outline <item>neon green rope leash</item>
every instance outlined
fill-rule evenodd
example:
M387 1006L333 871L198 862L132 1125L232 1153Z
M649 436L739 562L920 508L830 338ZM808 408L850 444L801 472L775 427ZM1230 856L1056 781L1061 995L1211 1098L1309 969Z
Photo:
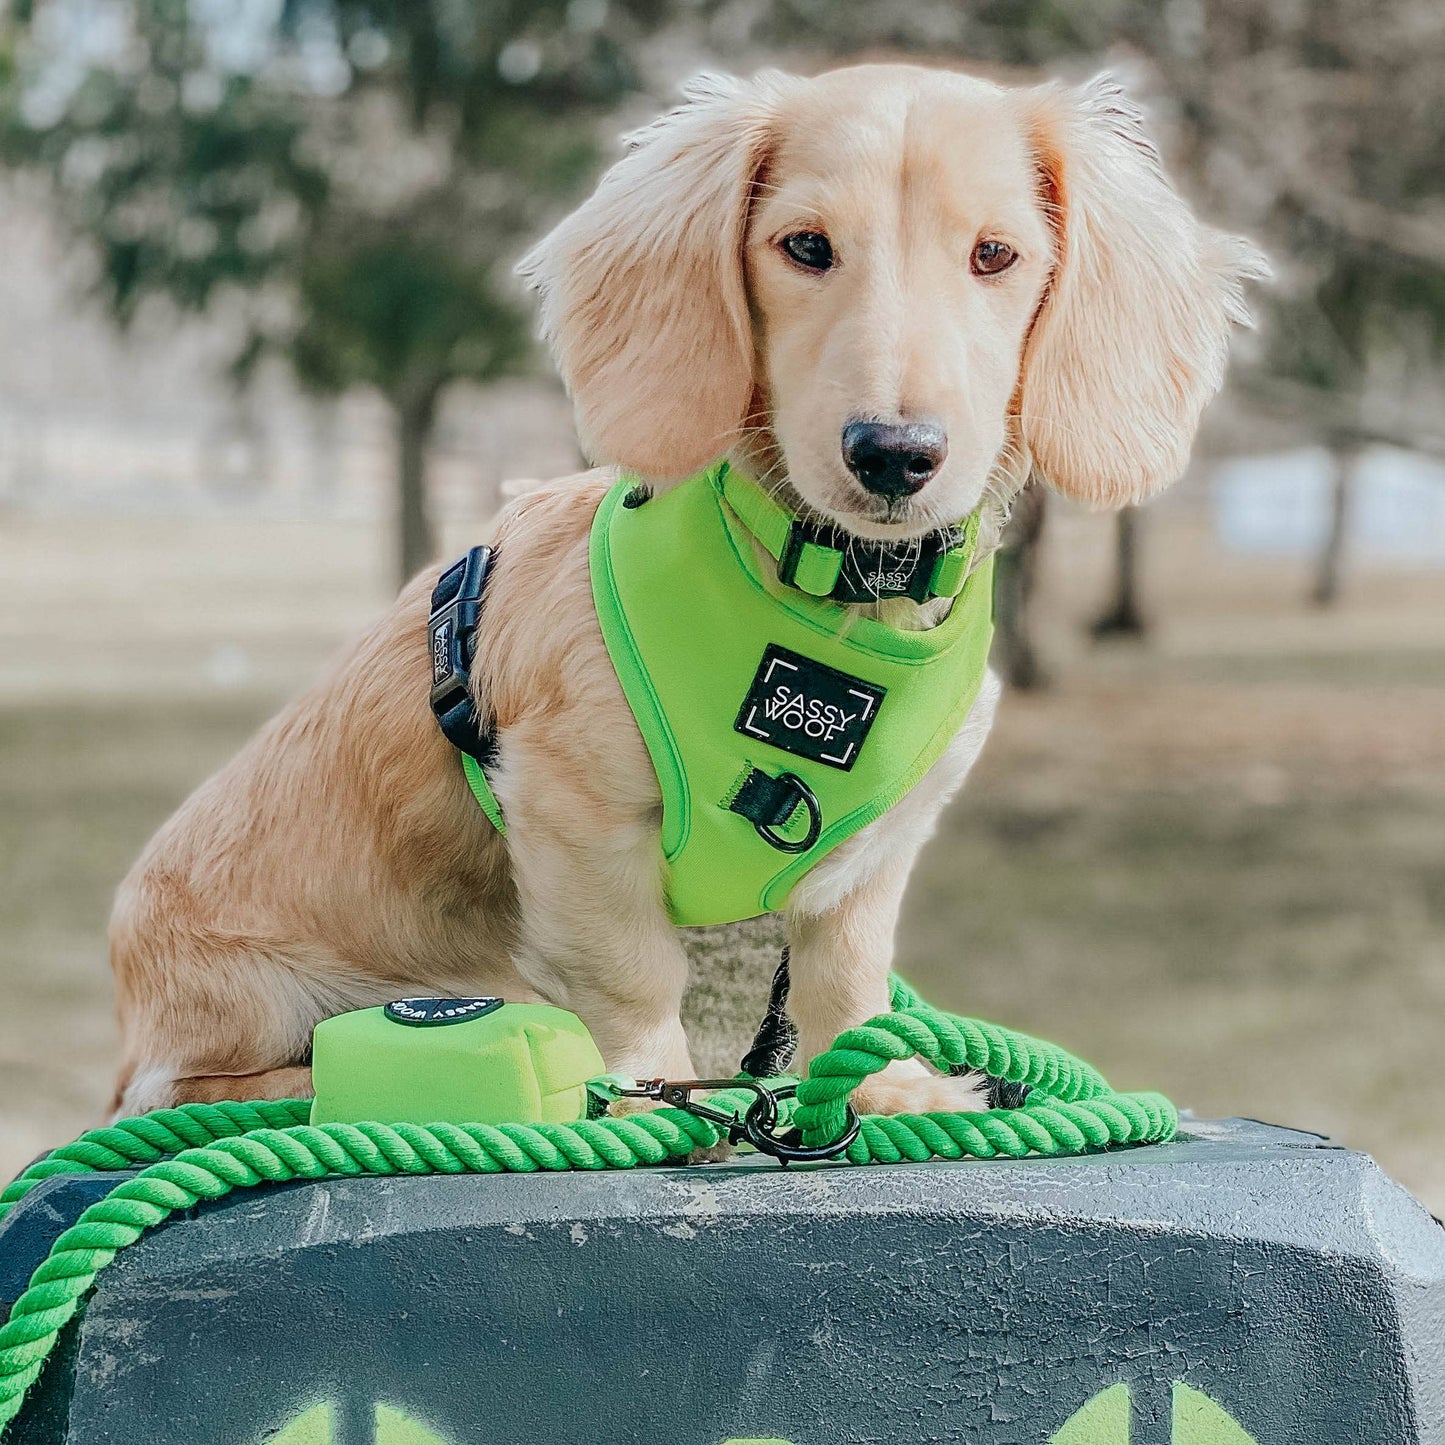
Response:
M792 1121L801 1131L804 1146L822 1145L844 1134L848 1098L864 1079L895 1061L918 1056L942 1072L975 1071L1030 1088L1029 1100L1017 1108L974 1112L864 1116L858 1136L843 1155L852 1164L1029 1155L1065 1156L1125 1145L1168 1140L1177 1129L1177 1110L1162 1094L1116 1094L1096 1069L1054 1044L995 1025L947 1013L923 1002L906 983L895 977L892 989L893 1010L841 1034L828 1051L814 1059L798 1091L798 1105Z
M179 1106L92 1131L33 1165L0 1195L0 1218L39 1181L57 1175L146 1166L85 1211L55 1242L0 1330L0 1432L7 1426L96 1277L118 1254L176 1211L259 1184L346 1177L619 1169L681 1161L723 1139L721 1128L678 1109L664 1109L618 1118L536 1125L307 1124L308 1100ZM862 1080L895 1060L917 1055L942 1070L971 1069L1031 1087L1030 1100L1016 1109L868 1117L845 1156L851 1164L1035 1155L1059 1156L1169 1139L1177 1127L1177 1111L1159 1094L1115 1094L1097 1071L1053 1044L931 1008L895 979L894 1010L840 1036L800 1084L794 1121L807 1144L828 1143L843 1136L848 1097ZM740 1114L751 1096L723 1091L707 1102Z

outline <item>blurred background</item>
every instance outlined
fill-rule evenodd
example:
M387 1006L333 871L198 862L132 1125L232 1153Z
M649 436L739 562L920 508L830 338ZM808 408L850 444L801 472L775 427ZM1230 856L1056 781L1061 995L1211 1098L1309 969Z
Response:
M978 0L52 0L10 6L0 21L0 1176L99 1119L109 1093L114 1039L104 933L112 890L145 840L188 791L387 605L399 579L437 553L483 538L508 480L555 476L579 464L567 402L536 346L510 263L617 151L617 134L658 111L696 68L819 70L846 58L904 56L1019 80L1113 69L1145 104L1174 174L1206 216L1263 242L1279 272L1183 483L1158 503L1115 520L1028 495L1011 529L998 660L1014 685L983 761L914 875L899 964L935 1001L1061 1039L1127 1086L1157 1086L1204 1113L1243 1113L1321 1130L1373 1153L1438 1212L1445 1211L1445 1078L1437 1064L1445 997L1445 19L1437 0Z

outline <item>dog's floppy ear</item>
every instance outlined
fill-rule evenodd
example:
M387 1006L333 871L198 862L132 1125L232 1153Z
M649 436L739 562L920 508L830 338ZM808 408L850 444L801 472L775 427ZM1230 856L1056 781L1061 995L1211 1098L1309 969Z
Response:
M1250 324L1241 283L1269 275L1266 261L1249 243L1202 227L1164 175L1157 153L1142 129L1140 113L1107 75L1078 90L1050 86L1033 93L1035 146L1055 237L1056 263L1025 354L1019 402L1021 433L1039 474L1058 491L1098 506L1120 506L1143 499L1176 479L1183 471L1201 411L1221 385L1231 324Z
M684 88L682 105L628 138L629 152L603 176L594 194L525 257L518 269L541 295L542 329L575 404L582 446L594 460L616 462L653 480L683 478L725 452L745 419L753 382L753 347L742 255L752 189L765 158L774 107L789 78L767 73L747 82L711 75L698 76Z

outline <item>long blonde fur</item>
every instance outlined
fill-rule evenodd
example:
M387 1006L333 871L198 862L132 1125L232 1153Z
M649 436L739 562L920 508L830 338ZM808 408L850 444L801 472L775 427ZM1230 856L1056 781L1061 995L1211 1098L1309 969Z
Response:
M679 108L640 134L591 197L524 262L586 443L598 457L665 484L726 453L794 505L867 537L914 538L981 505L990 537L1031 466L1068 494L1111 506L1159 489L1181 470L1200 409L1220 383L1229 326L1245 319L1239 284L1262 269L1252 249L1201 228L1166 181L1132 111L1110 86L1009 90L942 71L868 66L806 80L777 75L697 82ZM666 912L658 783L609 661L591 601L586 537L611 469L562 479L504 514L472 679L480 710L496 719L500 749L492 780L509 825L503 841L481 814L427 708L426 601L439 569L428 568L328 679L285 710L161 829L120 889L111 931L124 1049L115 1107L128 1112L189 1099L288 1094L305 1087L309 1030L325 1015L407 993L493 993L560 1004L582 1015L610 1068L642 1076L692 1073L679 1011L688 962ZM803 1060L886 1003L894 926L911 864L982 747L999 693L991 678L956 740L906 800L827 856L795 891L787 918ZM948 429L948 459L915 498L885 511L850 475L838 451L842 424L933 417ZM880 1111L956 1107L972 1098L971 1085L899 1064L869 1082L860 1106ZM780 239L804 226L832 236L839 263L828 275L804 274L782 254ZM1007 239L1019 259L996 278L972 274L969 255L980 236ZM899 600L871 608L903 627L931 626L944 609Z

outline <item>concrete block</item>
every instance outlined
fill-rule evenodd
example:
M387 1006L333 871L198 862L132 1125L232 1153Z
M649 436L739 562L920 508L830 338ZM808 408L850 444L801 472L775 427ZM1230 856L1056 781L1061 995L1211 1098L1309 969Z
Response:
M592 1174L347 1180L240 1192L159 1228L107 1269L16 1438L29 1445L770 1445L1445 1445L1445 1231L1368 1159L1311 1136L1251 1123L1187 1121L1177 1143L1073 1160L781 1169L769 1162ZM59 1180L33 1192L0 1233L0 1281L11 1290L18 1260L41 1251L58 1215L84 1206L87 1189Z

